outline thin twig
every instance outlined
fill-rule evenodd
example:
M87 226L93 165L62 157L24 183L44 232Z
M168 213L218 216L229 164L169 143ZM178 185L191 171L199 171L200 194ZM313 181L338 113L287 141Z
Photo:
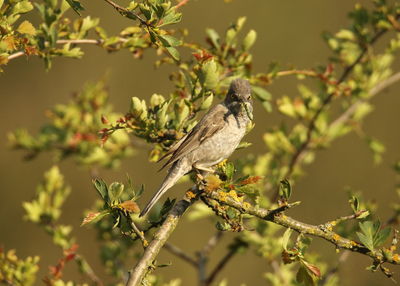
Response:
M197 261L178 247L168 242L166 242L164 246L165 249L176 256L187 262L191 265L197 268Z
M329 279L333 276L339 271L339 267L346 261L349 256L350 251L343 251L339 257L337 264L337 265L328 271L327 271L326 275L322 278L318 284L321 285L325 285L325 283L329 281Z
M141 24L146 26L149 27L149 24L137 14L130 11L114 2L110 0L103 0L105 1L113 7L114 7L115 10L123 16L133 19L138 19Z
M56 44L87 44L102 45L104 42L104 40L100 39L62 39L56 41ZM12 54L8 56L8 59L9 61L25 55L26 54L22 51L18 51L18 52ZM119 37L118 43L123 43L127 42L127 39Z
M328 129L334 128L337 126L342 124L348 120L356 111L359 106L368 101L368 99L378 94L392 85L400 80L400 72L397 72L385 80L379 83L371 89L369 93L370 97L361 99L355 102L344 112L336 119L331 123Z
M134 232L137 236L138 237L139 237L142 243L144 249L145 248L148 246L148 243L144 235L143 231L140 230L132 220L131 221L131 226Z
M231 248L223 258L222 258L206 280L204 285L207 286L211 284L213 282L217 275L225 266L234 255L237 252Z
M80 269L84 275L85 274L94 284L93 285L99 286L103 286L103 282L101 280L96 274L93 269L89 264L84 257L79 254L76 254L75 259L75 260L80 267Z
M204 284L204 286L209 286L214 281L217 276L223 269L232 258L238 251L239 248L248 244L237 238L230 247L228 252L226 254L217 264L211 273L206 280Z
M333 99L336 93L332 92L324 99L321 105L315 113L308 124L306 136L305 140L296 151L292 157L290 161L288 166L288 170L284 176L287 178L291 177L295 167L301 159L303 154L308 148L312 140L312 135L316 128L316 122L325 109L330 103ZM350 65L345 68L342 74L339 78L336 83L338 85L345 81L351 73L356 65L359 64L364 57L368 50L368 45L372 45L388 31L384 29L376 33L367 46L363 48L363 49L355 61ZM271 199L272 201L276 201L279 195L279 191L280 190L276 189Z
M204 246L201 252L204 256L208 256L211 252L216 246L220 240L223 236L224 233L221 231L217 231L207 242Z
M11 281L7 279L2 279L1 281L0 279L0 283L3 283L10 286L14 286L15 284Z
M8 57L8 61L9 61L22 56L26 54L22 51L20 51L15 53L14 53L9 56Z
M174 5L175 10L177 10L181 7L185 5L190 1L188 0L180 0L178 4L175 6Z
M207 242L202 249L198 252L197 253L197 265L198 275L199 285L202 286L206 285L207 274L206 273L206 266L208 261L209 255L213 248L216 246L218 242L221 238L223 234L223 232L219 231L217 231Z
M154 267L153 263L156 257L161 249L165 244L177 225L181 217L189 206L198 198L198 191L194 191L197 193L195 198L189 199L185 198L178 202L171 210L167 216L165 220L155 234L153 239L145 250L143 255L137 263L131 270L129 274L129 278L125 286L137 286L141 284L146 274L150 270Z

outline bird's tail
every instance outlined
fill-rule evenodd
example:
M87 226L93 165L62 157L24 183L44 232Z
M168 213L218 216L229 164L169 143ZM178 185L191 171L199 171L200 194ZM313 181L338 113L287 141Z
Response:
M181 161L179 160L172 165L166 177L158 190L154 195L149 202L141 212L139 216L140 217L145 216L164 193L174 185L181 177L187 173L191 169L183 168Z

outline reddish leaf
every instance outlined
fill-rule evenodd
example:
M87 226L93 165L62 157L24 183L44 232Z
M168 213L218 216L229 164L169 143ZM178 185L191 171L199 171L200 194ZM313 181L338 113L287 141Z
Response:
M110 214L109 213L108 211L104 211L100 212L92 213L87 214L87 215L83 220L81 226L86 225L86 224L94 222L100 219L106 215Z
M303 263L311 273L312 274L317 277L320 278L321 278L321 273L320 269L316 266L305 261L303 261Z
M129 201L125 201L120 204L119 205L120 208L126 211L134 213L139 213L140 211L139 207L138 206L134 201L128 200Z
M251 177L250 177L246 179L241 181L240 184L241 185L255 184L256 183L263 178L260 176L253 176Z

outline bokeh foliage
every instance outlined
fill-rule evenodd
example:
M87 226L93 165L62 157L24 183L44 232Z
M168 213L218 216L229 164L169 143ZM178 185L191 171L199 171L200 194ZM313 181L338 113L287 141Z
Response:
M376 0L369 9L359 4L349 14L351 25L336 32L322 34L332 54L326 63L306 69L299 69L272 62L269 69L260 73L253 73L251 47L256 43L257 32L245 27L246 17L240 17L222 33L210 28L205 31L206 43L193 43L186 40L187 31L173 29L173 24L180 22L182 15L178 10L189 1L148 0L131 1L126 8L109 0L104 0L122 16L132 20L119 34L109 35L100 25L100 20L79 14L88 13L79 1L39 0L0 0L0 64L4 70L16 58L22 56L43 58L46 69L50 70L57 57L82 58L82 45L93 44L109 52L130 51L136 59L142 59L144 49L154 49L158 56L155 66L172 65L173 71L169 76L174 89L170 94L153 94L148 102L138 97L132 97L127 110L113 112L108 100L109 95L104 80L88 84L66 104L59 104L46 113L49 121L34 137L25 130L17 130L9 135L10 145L16 149L23 149L30 160L45 150L53 153L55 163L71 156L78 164L87 166L95 177L98 168L118 168L122 159L135 154L135 142L145 142L151 146L149 161L156 161L179 139L195 126L201 114L224 95L231 80L238 77L247 78L251 83L254 96L265 112L280 112L285 118L280 125L269 127L262 136L266 151L261 154L251 154L235 162L223 162L216 167L216 173L199 182L194 175L190 178L206 192L219 191L218 200L206 196L187 213L188 220L208 219L218 232L230 231L237 232L235 239L227 247L228 255L251 250L280 271L264 273L270 285L340 285L338 274L318 255L309 251L311 237L302 233L295 236L290 228L284 231L278 226L252 216L245 211L250 207L270 208L294 205L290 200L296 181L303 173L303 166L312 163L318 150L327 149L333 141L351 132L358 134L369 146L378 164L385 149L381 142L362 130L363 119L374 109L370 100L399 76L392 69L400 44L400 5L396 2ZM145 189L133 185L129 178L127 183L113 182L109 184L96 177L92 183L100 196L91 210L86 212L82 225L91 224L96 229L101 247L101 259L113 285L121 285L126 276L129 258L138 257L156 229L163 223L174 202L168 199L145 220L138 218L139 205L135 203ZM62 251L61 258L44 279L47 285L78 285L78 282L66 282L61 272L70 260L75 262L88 284L103 284L80 253L70 226L58 223L63 204L70 191L57 167L52 167L45 175L33 201L24 203L26 219L42 227ZM398 224L399 206L394 206L394 216L381 223L374 214L376 206L355 192L349 192L349 215L318 226L360 243L374 258L370 270L379 270L391 278L394 274L382 264L386 262L400 263L396 249L398 233L387 226ZM17 259L13 250L0 250L0 282L13 285L32 285L39 262L38 258ZM267 90L278 78L295 75L300 81L296 95L271 95ZM166 284L153 270L162 266L155 261L146 278L146 285L179 285L179 278ZM228 197L243 205L242 210L223 203ZM205 277L202 285L213 284L217 272ZM34 13L40 17L40 22L34 25L28 16ZM384 48L376 49L374 45L379 41ZM71 8L80 16L66 13ZM240 148L248 147L250 143L242 142ZM219 285L226 285L223 279Z

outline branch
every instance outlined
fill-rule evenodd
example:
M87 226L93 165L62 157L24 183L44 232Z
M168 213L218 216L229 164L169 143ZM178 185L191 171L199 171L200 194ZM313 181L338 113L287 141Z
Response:
M170 243L166 242L164 246L165 249L176 256L187 262L191 265L195 267L197 267L197 261L183 251L183 250L176 246Z
M337 248L348 250L369 256L371 258L375 261L379 261L381 263L387 262L396 265L400 265L400 258L399 260L395 254L392 258L385 257L378 251L371 251L361 243L342 237L330 229L319 226L307 224L296 220L282 213L285 210L283 206L273 210L269 210L253 206L245 202L240 202L230 197L226 196L222 197L219 191L211 191L204 195L223 204L227 205L245 213L250 214L261 219L292 229L299 233L306 234L322 238L331 243ZM288 204L286 209L294 205L292 204Z
M201 254L204 256L208 256L211 252L216 246L217 244L223 236L224 233L221 231L217 231L207 242L204 246L202 250L201 249Z
M138 15L132 12L110 0L103 0L105 1L109 4L119 13L123 16L132 19L140 20L138 21L143 25L147 27L149 27L149 24L143 19Z
M87 44L102 45L105 41L101 39L62 39L56 41L56 44ZM25 55L25 52L21 51L16 52L8 56L8 61L12 60ZM116 43L123 43L127 42L127 39L123 38L119 38L119 41Z
M80 267L80 271L88 277L93 283L93 285L99 286L103 286L103 282L101 280L96 274L93 269L89 264L84 257L79 254L77 254L75 258L75 260L79 266Z
M204 285L207 286L211 285L213 281L214 281L216 277L231 259L237 252L240 247L247 245L247 243L243 241L238 238L236 238L226 255L221 259L215 267L214 269L205 281Z
M302 144L297 150L293 156L289 164L288 171L284 177L289 177L293 174L294 169L302 155L308 148L312 138L312 134L316 128L316 122L321 114L334 98L335 93L330 93L325 99L310 121L307 129L306 140ZM368 52L368 47L365 47L355 61L350 65L345 68L342 74L338 80L336 84L338 85L346 80L357 64L360 63L364 56ZM388 31L386 30L382 30L378 32L375 35L368 44L372 45L383 35ZM276 191L272 200L275 201L279 193L280 192Z
M288 169L286 173L283 177L289 178L293 173L295 167L299 162L308 148L312 140L312 135L316 128L316 123L319 117L331 102L335 96L335 92L331 92L325 99L315 113L308 124L306 136L305 140L296 151L292 157L288 165ZM338 85L345 81L351 73L356 65L360 63L365 55L368 51L368 46L372 45L389 30L383 29L378 31L370 41L363 49L355 61L351 64L345 68L342 74L337 81L335 85ZM279 189L277 188L271 198L272 201L276 201L279 195ZM312 73L308 72L307 75L314 76ZM356 108L354 106L354 111Z
M140 285L148 271L153 267L153 263L156 257L161 249L165 244L177 225L179 220L186 210L198 197L198 190L195 197L191 199L185 198L178 202L171 210L167 216L165 220L155 234L153 239L145 250L143 255L137 263L131 270L129 274L129 278L125 286L136 286Z
M364 98L355 102L343 113L336 119L331 123L328 129L333 128L347 121L355 112L360 105L368 101L369 98ZM397 72L385 80L379 83L371 89L369 93L371 98L372 97L378 94L387 88L395 83L400 80L400 72Z
M223 232L219 231L217 231L207 242L202 249L202 250L197 252L197 268L198 272L199 284L200 286L207 285L206 282L207 278L206 271L206 265L208 261L208 257L210 253L215 247L220 240L223 235Z

